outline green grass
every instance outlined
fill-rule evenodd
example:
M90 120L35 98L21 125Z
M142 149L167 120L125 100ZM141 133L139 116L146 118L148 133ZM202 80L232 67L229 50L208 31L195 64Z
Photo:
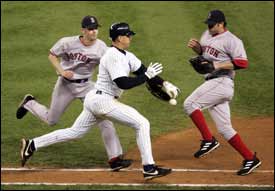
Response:
M47 58L49 49L60 37L80 34L80 22L83 16L90 14L97 16L101 25L99 37L109 45L108 30L111 23L119 21L128 22L133 30L137 33L129 50L133 52L147 65L151 62L161 62L164 66L164 70L161 76L176 84L182 92L175 107L153 98L143 85L125 92L121 101L134 107L151 122L151 134L153 139L168 132L175 131L188 127L191 123L190 119L183 113L182 104L184 100L197 86L203 82L203 78L195 73L188 63L188 59L195 54L186 45L191 37L199 38L206 26L202 23L211 9L219 9L223 10L227 18L229 30L241 38L246 48L250 64L248 69L237 71L235 82L235 94L231 106L233 116L274 116L274 4L270 2L147 2L140 1L136 2L95 2L9 2L1 2L1 128L1 166L19 166L19 141L22 137L31 138L62 128L70 127L82 109L82 105L80 101L73 102L56 126L50 127L29 114L22 120L15 119L15 112L18 104L26 93L31 93L42 103L48 106L56 78L55 72ZM35 154L29 164L33 166L84 167L107 166L107 157L99 131L96 127L82 139L70 142L57 144L41 150ZM134 130L125 126L116 124L118 134L125 152L136 146Z

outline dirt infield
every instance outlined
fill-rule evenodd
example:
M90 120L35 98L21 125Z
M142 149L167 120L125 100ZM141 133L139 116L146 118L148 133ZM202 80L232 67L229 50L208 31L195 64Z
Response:
M257 152L257 156L261 159L262 165L254 172L247 176L238 176L234 173L241 167L242 157L218 134L214 125L210 123L210 127L214 135L220 141L221 146L212 153L200 159L193 158L193 153L199 148L200 140L200 135L196 128L193 126L185 130L173 133L154 139L152 146L153 150L154 158L158 164L175 169L182 169L164 177L152 180L147 182L151 183L170 184L242 184L265 185L274 185L274 117L270 118L255 118L249 119L233 118L233 125L249 148ZM134 163L128 171L115 172L101 171L95 172L85 171L81 172L77 171L70 172L64 171L49 170L45 171L1 171L1 179L2 183L9 182L25 182L40 183L44 182L51 183L145 183L140 171L131 169L141 168L139 150L135 149L126 154L127 158L134 159Z

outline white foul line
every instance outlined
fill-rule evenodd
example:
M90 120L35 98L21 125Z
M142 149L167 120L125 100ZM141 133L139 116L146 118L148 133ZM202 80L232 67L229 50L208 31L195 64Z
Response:
M160 184L147 184L149 183L144 184L140 183L46 183L42 183L34 182L36 183L29 182L31 183L21 182L2 182L1 185L39 185L58 186L74 186L78 185L95 186L160 186ZM166 186L170 187L174 186L183 187L274 187L274 185L265 185L245 184L161 184L162 186Z
M42 183L37 182L33 183L33 182L26 183L28 182L1 182L1 185L43 185L54 186L52 185L59 186L74 186L78 185L95 186L154 186L158 185L159 186L160 184L150 184L130 183L129 184L125 183L58 183L40 182ZM81 172L109 172L112 170L107 168L87 169L54 169L32 168L1 168L1 171L40 171L40 172L54 171ZM193 187L274 187L274 185L266 185L244 184L161 184L161 185L164 186ZM206 169L172 169L172 171L177 172L217 172L234 173L237 171L235 170L226 170L210 169L212 170ZM258 172L259 173L274 173L274 170L256 170L254 173ZM123 169L120 171L142 171L142 169L138 168L133 168L129 169Z
M78 171L85 172L102 172L106 171L109 172L112 170L108 168L104 168L86 169L67 169L63 168L59 169L52 169L34 168L1 168L1 171L61 171L78 172ZM236 170L229 170L211 169L172 169L172 171L177 172L211 172L209 173L215 172L234 173L238 171ZM260 173L274 173L274 170L257 170L253 172L256 173L254 172ZM122 169L119 171L142 171L142 169L138 168L131 168L127 169Z

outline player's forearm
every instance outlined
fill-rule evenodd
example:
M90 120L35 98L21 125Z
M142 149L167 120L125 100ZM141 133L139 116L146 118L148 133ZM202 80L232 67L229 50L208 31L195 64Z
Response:
M59 74L62 74L64 71L60 65L60 63L59 59L55 56L51 54L49 54L48 58L52 64L53 66Z
M228 61L224 62L221 63L213 62L215 69L227 69L231 70L234 69L234 66L232 62Z
M127 76L116 78L118 79L114 79L114 81L120 89L130 89L137 86L142 84L148 79L145 74L140 74L142 75L139 75L135 77L125 77Z

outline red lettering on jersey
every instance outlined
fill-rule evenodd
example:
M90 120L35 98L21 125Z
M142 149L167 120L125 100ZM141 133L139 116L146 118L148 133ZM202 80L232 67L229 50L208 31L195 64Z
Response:
M81 60L82 54L80 53L78 53L78 60Z
M214 48L210 48L210 50L209 54L212 55L214 54L215 49Z
M83 61L84 63L88 63L93 59L91 59L87 56L80 53L65 53L69 61L70 58L70 60L74 60Z
M76 60L78 55L78 53L74 53L74 58L72 59Z
M85 61L87 58L84 54L81 59L81 61L85 62Z
M216 49L213 55L213 56L217 58L219 53L221 53L217 50Z
M74 58L74 56L71 52L69 55L69 58L73 60Z
M203 52L205 52L217 58L220 52L221 51L219 51L216 49L212 47L208 46L203 46L202 48Z

